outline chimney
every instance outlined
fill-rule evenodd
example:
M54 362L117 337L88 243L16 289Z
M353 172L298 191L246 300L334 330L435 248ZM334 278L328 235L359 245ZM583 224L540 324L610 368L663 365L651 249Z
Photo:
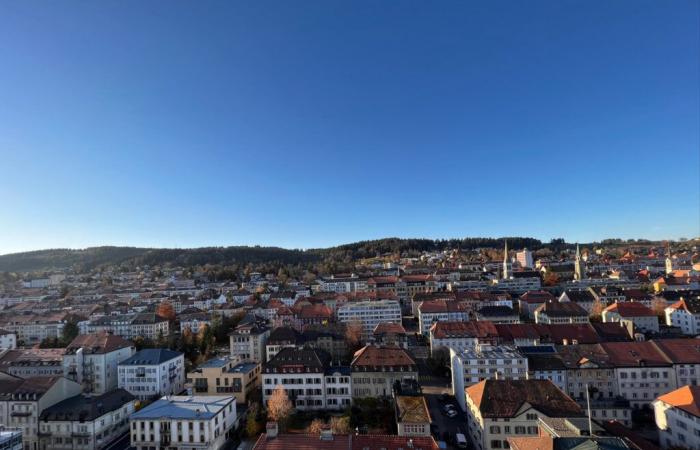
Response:
M269 440L276 438L278 434L278 423L274 421L271 421L266 423L266 438Z

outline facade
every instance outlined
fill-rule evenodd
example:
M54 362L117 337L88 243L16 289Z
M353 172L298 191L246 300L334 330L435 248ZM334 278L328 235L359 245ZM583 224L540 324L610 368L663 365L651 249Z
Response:
M554 301L557 299L552 294L546 291L538 290L528 291L519 297L519 306L520 314L526 316L531 319L534 319L535 310L544 303L548 301Z
M256 319L253 319L238 325L234 331L229 334L231 356L237 357L243 360L250 360L261 363L265 361L265 346L270 333L269 329L263 322Z
M53 376L59 376L63 375L62 360L65 349L57 349L21 348L23 349L7 350L0 352L0 372L4 372L11 375L23 378Z
M184 357L182 353L164 349L144 349L118 364L118 386L132 394L140 400L145 400L166 395L176 395L183 391L185 378Z
M261 364L253 362L239 362L238 358L230 357L213 358L200 365L195 369L187 373L187 383L195 395L234 395L238 404L246 404L250 395L261 385Z
M456 322L469 320L469 309L464 303L454 300L448 300L439 299L424 301L418 306L419 332L427 337L430 329L435 322L444 321L452 321Z
M370 301L348 302L338 308L337 313L338 321L345 324L356 323L361 324L364 338L369 338L378 324L383 323L392 323L401 324L402 317L401 306L397 300L382 300Z
M21 431L17 430L0 430L0 449L5 450L23 450L22 439L22 435Z
M55 313L53 314L18 314L1 323L0 327L7 332L15 334L17 343L21 343L27 346L38 344L43 340L49 338L61 338L66 321L66 313Z
M676 448L695 449L700 448L700 386L684 386L658 397L653 403L655 420L659 433L659 441L662 449Z
M584 415L580 406L547 380L486 380L466 388L466 407L469 437L476 450L509 449L507 438L515 436L537 436L539 432L539 418L578 418Z
M431 354L441 349L453 349L458 353L468 349L474 348L481 344L497 344L499 340L498 331L492 322L485 321L451 322L443 321L433 323L430 330L430 338Z
M380 347L366 346L356 352L351 364L352 376L352 398L385 397L392 395L394 384L406 380L417 380L417 366L414 360L404 349L395 347Z
M231 396L173 396L160 399L131 415L129 419L131 446L138 450L151 450L155 448L181 449L202 448L209 450L218 450L223 447L234 430L237 423L236 399Z
M695 385L700 385L700 342L696 339L662 339L652 341L655 347L661 351L672 363L676 381L676 386Z
M91 321L81 322L79 325L81 334L105 333L117 335L127 339L133 339L140 337L154 341L163 336L167 336L170 332L168 319L161 317L154 313L144 313L125 314L116 316L104 316Z
M528 378L528 359L514 347L508 346L498 346L480 345L473 348L466 349L458 354L454 349L450 350L453 395L462 409L466 410L466 400L464 396L465 388L472 385L488 379L511 380L523 380Z
M117 366L121 362L132 356L135 351L133 344L118 336L102 333L78 335L66 348L62 363L64 376L80 384L83 388L83 393L89 395L101 395L116 388L118 384Z
M64 400L44 410L41 414L39 421L39 449L44 450L93 450L101 450L123 435L128 429L128 416L135 411L135 398L129 393L121 389L115 389L104 394L90 397L79 395Z
M572 302L567 302L549 301L539 306L535 311L535 322L539 324L562 324L589 323L589 313L583 308L576 303Z
M339 367L333 367L329 365L329 355L321 350L307 349L283 348L274 358L263 365L262 381L263 403L267 402L277 387L282 386L297 410L314 410L341 409L350 405L351 399L351 378L347 368Z
M680 328L684 334L694 336L700 334L700 300L692 297L687 299L682 299L664 309L666 325Z
M646 332L653 332L658 333L659 329L659 320L657 315L648 307L640 303L634 302L618 302L612 304L604 309L601 315L603 322L611 322L632 323L636 329Z
M600 344L609 356L609 360L615 368L615 377L619 390L619 395L629 401L633 408L648 408L653 400L663 394L676 389L676 378L671 361L658 348L653 342L646 341L642 342L612 342Z
M430 425L432 421L424 396L396 396L395 402L398 436L422 436L427 437L431 436Z
M8 349L12 350L17 348L17 337L15 333L0 329L0 349Z
M4 380L0 385L0 423L9 429L16 429L21 430L24 450L40 450L39 441L40 436L39 429L39 417L46 409L66 399L80 394L81 387L76 383L59 376L52 377L37 377L25 379Z
M580 344L576 345L565 345L557 347L557 352L566 367L566 378L567 388L563 391L578 401L585 401L587 387L591 399L613 399L619 396L619 391L615 373L615 368L608 354L600 344Z

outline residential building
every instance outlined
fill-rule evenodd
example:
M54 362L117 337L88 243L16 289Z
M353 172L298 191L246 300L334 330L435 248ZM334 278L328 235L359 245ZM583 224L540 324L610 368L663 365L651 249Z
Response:
M481 344L497 344L499 340L498 332L494 324L488 321L471 321L463 322L440 321L433 323L430 332L430 336L431 355L441 349L447 349L452 348L458 353Z
M0 349L8 349L12 350L17 348L17 335L13 332L8 331L6 330L0 329Z
M590 314L593 309L593 305L596 303L596 299L591 291L587 290L565 290L559 298L559 302L569 302L577 304ZM607 307L607 302L602 305Z
M589 323L589 313L579 305L573 302L549 301L539 306L535 311L535 321L539 324L572 324Z
M672 364L677 386L692 385L700 385L700 340L696 339L660 339L651 341L655 347L661 351Z
M62 363L64 376L78 383L82 386L84 394L93 395L101 395L118 387L118 364L130 357L136 352L133 343L122 338L122 337L101 332L97 333L77 336L66 348Z
M155 313L142 312L127 314L103 316L90 321L80 322L79 325L81 334L105 333L117 335L130 340L140 337L153 341L163 336L167 336L170 332L168 319L160 316Z
M684 334L694 336L700 334L700 298L690 296L683 298L664 309L665 315L665 319L666 325L680 328Z
M438 444L432 437L387 435L358 434L336 435L332 434L331 430L326 429L322 430L320 436L305 434L279 434L276 422L268 422L266 432L259 437L252 450L286 450L291 449L306 450L310 449L321 450L401 450L440 450Z
M534 312L539 306L548 301L555 301L557 298L548 291L536 290L534 291L527 291L519 297L519 308L520 314L534 320Z
M251 394L261 386L261 364L256 362L241 362L235 357L223 357L210 359L186 374L187 382L194 395L234 395L238 404L246 404Z
M533 255L532 251L531 251L526 248L521 251L516 252L516 259L519 264L521 268L534 268L534 264Z
M174 395L179 394L183 391L185 378L184 357L182 353L164 349L143 349L118 364L118 386L128 391L141 400L145 400L166 395Z
M61 348L53 349L27 348L20 349L0 351L0 372L4 372L11 375L23 378L54 376L63 376L62 360L64 355L65 349Z
M0 449L5 450L23 450L22 439L22 432L19 430L0 430Z
M378 324L373 331L372 339L371 339L374 344L380 346L395 346L408 349L408 334L401 323L389 323L383 322Z
M539 431L539 418L574 418L583 417L583 412L579 405L571 399L548 380L486 380L466 388L466 407L469 437L476 450L487 450L509 448L507 438L515 436L537 436Z
M269 361L263 365L262 378L263 402L266 403L278 386L283 387L297 410L311 410L342 409L351 404L351 378L347 368L330 366L330 356L322 350L307 348L300 349L292 348L283 348Z
M658 333L659 329L659 318L651 309L641 303L631 302L616 302L605 308L601 314L603 322L613 322L632 323L636 329L646 332L651 332Z
M435 322L442 321L452 321L456 322L469 320L469 314L470 310L467 305L461 302L453 300L449 301L441 299L431 300L423 301L418 308L419 332L425 336L428 336L431 327Z
M231 356L236 356L243 360L250 360L261 363L265 361L265 346L270 333L269 329L263 320L247 317L229 334L230 344L230 352Z
M205 326L211 327L212 323L211 316L206 312L200 310L196 310L189 312L186 310L177 316L180 324L180 331L181 333L188 329L194 334L197 334Z
M465 388L487 379L512 380L523 380L528 378L528 359L514 347L508 346L502 346L479 345L473 348L466 349L458 353L454 349L450 349L451 373L453 393L462 410L466 410Z
M200 448L210 450L222 449L237 426L237 414L235 396L171 396L162 398L134 413L129 417L131 446L137 450L151 450L157 448L182 449Z
M95 396L76 395L47 408L41 413L39 421L39 449L44 450L65 450L90 449L100 450L107 447L128 431L128 418L135 410L135 397L122 389L115 389L105 393Z
M364 340L368 339L378 324L383 323L392 323L401 324L402 317L401 306L397 300L384 300L349 302L338 308L337 313L338 321L346 324L357 323L361 325Z
M601 346L609 356L609 361L615 368L615 377L619 390L619 395L628 400L633 408L648 407L654 399L663 394L671 391L677 388L676 378L672 364L666 355L665 356L653 342L646 341L642 342L614 342L602 343Z
M366 346L356 352L351 364L352 376L352 398L386 397L391 395L395 383L407 380L417 380L417 364L405 349L394 347L382 347Z
M507 306L484 306L475 311L475 317L477 321L490 321L491 323L498 324L520 323L520 318L518 312L511 307Z
M557 353L566 366L566 378L567 388L563 391L578 401L585 401L587 388L591 399L613 399L618 397L619 393L615 372L615 368L608 354L600 344L580 344L576 345L565 345L557 346Z
M700 386L686 385L658 397L653 403L655 420L659 433L659 441L662 449L676 448L695 449L700 448Z
M398 436L422 436L427 437L431 436L430 424L432 423L430 413L424 396L395 396L395 402Z
M8 332L15 334L17 343L27 346L35 345L48 338L61 338L67 319L67 314L63 312L57 313L42 313L14 314L6 317L4 321L0 322L0 328Z
M80 394L80 385L61 376L53 376L51 377L36 377L24 379L16 379L4 380L0 385L0 423L8 429L16 429L21 430L24 450L40 450L39 441L39 417L45 409L66 399Z

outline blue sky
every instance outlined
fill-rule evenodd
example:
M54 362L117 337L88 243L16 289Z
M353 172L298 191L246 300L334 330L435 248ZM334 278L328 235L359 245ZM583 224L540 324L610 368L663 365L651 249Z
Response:
M412 237L527 236L584 241L609 237L679 238L700 235L700 139L698 2L694 0L650 1L330 1L203 2L181 1L16 1L0 2L0 254L31 249L115 245L182 247L251 244L306 248L390 236Z

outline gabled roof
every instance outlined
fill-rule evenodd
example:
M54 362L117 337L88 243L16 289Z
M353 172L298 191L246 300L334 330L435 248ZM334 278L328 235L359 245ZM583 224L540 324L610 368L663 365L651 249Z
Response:
M476 405L481 413L482 417L495 418L510 418L515 416L526 404L549 417L578 417L583 416L583 412L578 404L566 395L549 380L531 380L486 380L466 388L466 393Z
M134 396L126 390L121 389L115 389L99 396L91 397L80 395L75 396L62 401L44 410L41 414L40 421L92 421L110 412L120 408L129 402L135 400Z
M680 409L696 417L700 417L700 386L688 385L660 396L657 400L663 402Z
M91 354L103 354L112 352L124 348L133 347L133 343L124 339L120 336L104 333L78 335L66 348L66 354L74 354L78 349L82 348L84 353Z
M700 339L684 339L663 339L651 341L655 347L668 357L669 360L676 364L700 364Z
M588 312L582 307L576 303L570 302L547 301L541 305L536 309L536 313L543 313L550 317L588 317Z
M451 338L495 338L499 335L496 327L491 321L436 321L431 327L431 332L434 338L440 339Z
M366 346L355 352L351 367L355 368L364 367L385 367L414 366L416 363L404 349L395 347L382 347Z
M671 362L659 349L654 343L648 341L636 342L612 342L602 343L601 345L610 358L611 363L617 367L661 366L670 366Z
M619 314L622 318L631 317L654 317L657 315L650 308L639 302L617 302L610 305L603 310L605 312L613 312Z

